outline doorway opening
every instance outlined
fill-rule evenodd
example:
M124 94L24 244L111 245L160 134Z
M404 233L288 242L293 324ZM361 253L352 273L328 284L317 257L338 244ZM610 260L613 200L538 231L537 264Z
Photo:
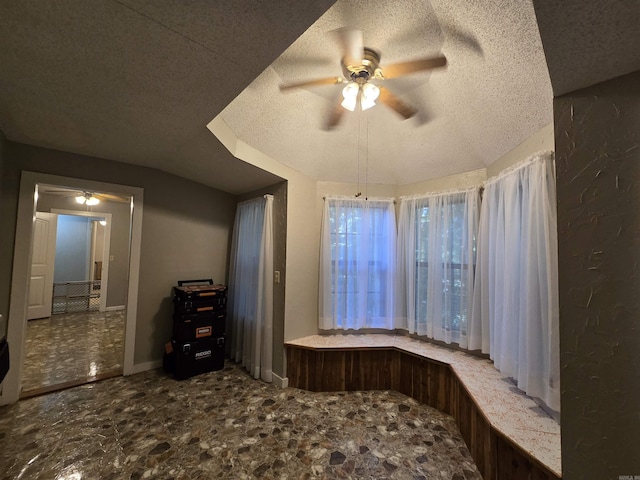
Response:
M57 224L55 244L55 258L53 270L52 314L98 311L106 312L108 302L110 259L116 260L116 255L110 255L112 241L120 256L129 254L124 248L130 232L117 225L114 236L111 235L113 219L112 213L100 212L81 212L55 208L51 208L51 215L57 215ZM115 206L105 205L102 210L115 210L117 224L121 224L126 217L130 221L130 215L126 208L122 211ZM121 273L114 281L126 284L126 279ZM45 214L38 209L36 217ZM129 201L129 197L122 197L122 201ZM120 308L124 309L124 304L119 300ZM37 245L34 232L34 249ZM34 318L29 314L28 319Z
M25 356L20 399L123 374L125 299L115 297L113 302L108 301L110 260L128 262L131 224L130 196L110 195L92 192L98 203L92 206L77 203L76 198L85 195L84 191L39 184L32 244L32 262L28 296ZM125 286L127 282L126 271L116 268L112 280ZM114 284L113 292L125 290ZM116 255L110 255L112 245Z
M117 365L118 374L129 375L135 373L134 362L134 351L141 236L143 188L134 187L23 171L21 182L14 253L14 264L7 336L11 349L11 368L5 379L0 397L0 404L12 403L21 398L28 347L28 330L27 311L30 306L48 298L50 303L49 312L53 306L53 295L44 291L52 281L38 278L39 273L33 269L32 259L37 260L37 254L32 248L34 235L38 233L37 210L43 210L47 213L59 214L67 210L73 210L74 215L104 218L109 222L106 214L111 213L110 251L107 262L103 259L102 270L98 273L95 263L97 259L90 260L89 276L100 276L104 282L106 269L108 275L104 308L100 307L97 312L82 313L72 320L78 325L72 328L69 319L57 323L56 328L49 329L44 344L57 344L59 351L46 359L48 364L59 365L61 352L71 351L75 353L93 350L98 337L110 344L118 343L121 347L116 360L111 366ZM125 229L118 234L115 212L100 212L95 203L73 204L79 190L87 198L86 192L101 192L105 196L120 198L119 208L125 213ZM56 388L45 386L37 394L103 378L97 361L89 359L82 367L84 377L66 380L56 379ZM56 337L56 334L72 332L74 328L87 334L83 337L75 336L67 341ZM91 322L106 324L99 333L91 334ZM114 249L115 238L120 238L122 246ZM118 330L110 327L118 323L123 326ZM98 320L85 315L99 316ZM49 313L49 321L56 316Z

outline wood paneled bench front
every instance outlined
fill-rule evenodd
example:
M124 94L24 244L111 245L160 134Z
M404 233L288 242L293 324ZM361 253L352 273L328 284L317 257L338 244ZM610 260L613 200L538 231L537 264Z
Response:
M286 342L288 386L317 392L367 390L395 390L446 413L454 418L484 480L555 480L561 478L561 465L560 426L530 398L518 390L511 381L495 369L489 360L401 335L383 334L315 335Z

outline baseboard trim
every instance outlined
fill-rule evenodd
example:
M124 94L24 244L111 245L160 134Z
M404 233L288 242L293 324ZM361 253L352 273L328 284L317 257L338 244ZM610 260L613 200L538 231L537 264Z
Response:
M272 373L272 383L276 386L284 389L288 387L289 381L288 377L283 378L274 373Z
M118 305L120 306L112 306L106 307L105 311L116 311L125 310L127 306L123 305Z
M151 370L163 367L163 360L156 360L154 361L146 362L138 364L133 365L132 370L124 373L125 376L140 373Z

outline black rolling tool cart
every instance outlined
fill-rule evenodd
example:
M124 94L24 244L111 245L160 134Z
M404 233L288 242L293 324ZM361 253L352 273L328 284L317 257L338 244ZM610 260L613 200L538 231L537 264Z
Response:
M174 294L173 337L171 343L166 346L167 352L165 356L165 369L173 372L178 380L186 379L199 374L222 369L224 366L227 287L219 284L214 284L212 279L200 280L179 281L178 286L174 287Z

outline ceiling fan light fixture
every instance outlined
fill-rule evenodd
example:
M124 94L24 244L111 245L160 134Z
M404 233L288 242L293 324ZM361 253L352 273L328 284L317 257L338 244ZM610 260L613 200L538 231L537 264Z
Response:
M363 111L368 109L376 105L375 100L379 97L380 89L375 85L371 83L366 83L362 86L361 107Z
M75 197L75 201L79 204L85 204L88 206L92 206L96 205L100 203L100 200L92 195L91 193L86 192L83 194Z
M357 102L358 95L360 88L358 84L354 82L350 82L342 89L343 100L341 104L344 108L350 111L354 111L356 106Z

